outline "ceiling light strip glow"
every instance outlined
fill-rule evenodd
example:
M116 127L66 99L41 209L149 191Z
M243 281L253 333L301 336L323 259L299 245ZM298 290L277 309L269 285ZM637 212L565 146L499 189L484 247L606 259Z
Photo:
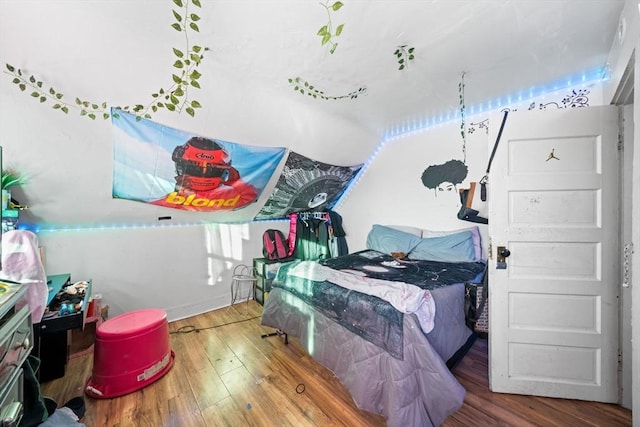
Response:
M520 92L516 94L509 94L501 98L490 100L483 104L467 107L470 115L493 112L514 104L519 104L525 101L547 95L560 90L580 85L584 87L596 83L601 83L608 80L602 68L593 70L575 75L538 87L533 86L528 89L526 97ZM384 145L395 140L459 120L459 110L446 112L446 119L442 113L441 115L417 119L411 123L403 123L389 128L383 132L383 136L377 147L365 163L361 170L335 204L336 208L346 199L380 151Z

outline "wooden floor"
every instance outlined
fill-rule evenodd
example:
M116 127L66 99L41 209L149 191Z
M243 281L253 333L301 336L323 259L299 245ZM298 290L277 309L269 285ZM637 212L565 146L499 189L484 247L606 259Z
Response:
M317 364L292 337L285 346L281 337L260 338L262 334L274 331L259 325L261 306L251 301L170 324L171 346L175 353L175 361L171 370L155 383L128 395L110 399L95 399L85 396L87 410L83 421L87 427L170 426L190 427L231 426L386 426L384 417L357 410L346 390L330 371ZM615 405L578 401L492 393L487 388L487 340L478 340L453 372L467 391L463 407L445 421L446 426L632 426L631 412ZM65 377L42 384L42 393L62 404L72 397L84 395L84 386L92 371L93 355L90 351L84 356L70 358Z

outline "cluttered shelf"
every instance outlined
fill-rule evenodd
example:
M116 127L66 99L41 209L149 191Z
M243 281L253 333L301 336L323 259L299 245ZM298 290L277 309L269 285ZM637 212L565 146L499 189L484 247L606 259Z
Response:
M92 297L92 279L72 282L70 274L47 275L48 296L46 309L41 321L34 325L35 341L35 354L42 359L39 374L40 383L64 376L66 365L70 356L73 352L74 337L78 340L82 338L86 326L90 324L93 331L100 323L102 318L101 313L100 300ZM83 351L91 347L85 345Z

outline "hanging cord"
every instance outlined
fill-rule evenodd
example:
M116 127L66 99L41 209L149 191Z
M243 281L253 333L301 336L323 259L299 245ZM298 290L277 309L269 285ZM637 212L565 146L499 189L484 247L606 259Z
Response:
M465 86L464 77L466 73L463 71L461 74L461 78L458 89L459 89L459 97L460 111L461 123L460 130L462 139L462 143L463 163L466 164L466 127L466 112L465 97L464 92Z
M496 153L497 148L505 125L509 111L505 110L498 134L492 150L485 174L479 182L481 187L481 201L487 201L487 195L486 188L489 177L489 174L492 162Z
M192 325L188 325L181 327L175 331L169 333L172 334L184 334L194 332L199 332L205 330L217 328L233 324L240 323L260 318L261 316L256 316L249 318L217 325L209 326L210 327L197 328Z

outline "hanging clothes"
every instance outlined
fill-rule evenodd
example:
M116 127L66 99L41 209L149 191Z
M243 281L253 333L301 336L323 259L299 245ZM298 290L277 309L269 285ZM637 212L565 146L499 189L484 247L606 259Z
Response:
M300 212L295 214L295 219L291 218L295 223L295 243L294 258L304 260L317 260L324 259L346 254L348 253L344 230L342 227L342 218L336 212Z
M329 210L328 213L330 218L330 222L333 230L333 244L334 246L331 251L334 257L337 256L347 255L349 253L348 246L346 238L346 233L342 225L342 218L337 212Z
M303 260L316 260L330 258L329 237L326 221L302 214L299 214L296 222L296 244L294 254L295 258Z

